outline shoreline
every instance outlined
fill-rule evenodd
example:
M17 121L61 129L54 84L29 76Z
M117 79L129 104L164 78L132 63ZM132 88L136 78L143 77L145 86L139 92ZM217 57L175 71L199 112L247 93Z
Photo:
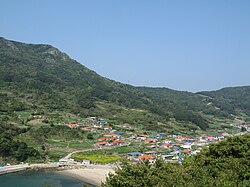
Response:
M101 186L101 183L106 181L106 177L107 177L109 172L114 173L114 169L111 168L113 167L107 166L99 165L95 165L93 166L84 168L72 169L71 168L57 171L53 171L59 174L72 177L87 183L96 186Z

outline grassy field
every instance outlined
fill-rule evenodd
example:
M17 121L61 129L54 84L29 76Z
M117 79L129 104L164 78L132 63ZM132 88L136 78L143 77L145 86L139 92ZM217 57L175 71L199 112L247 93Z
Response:
M118 161L122 159L121 158L120 156L108 155L96 153L89 154L81 153L76 153L78 154L73 154L72 157L73 158L77 160L90 160L91 162L104 164L113 163Z

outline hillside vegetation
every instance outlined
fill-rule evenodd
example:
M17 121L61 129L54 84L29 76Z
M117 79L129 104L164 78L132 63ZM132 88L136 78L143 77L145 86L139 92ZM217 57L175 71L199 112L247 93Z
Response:
M101 186L106 187L156 187L154 186L163 187L170 187L174 186L179 187L213 186L219 186L217 187L225 186L232 187L236 186L247 187L250 183L250 142L250 136L246 134L246 136L230 138L219 143L210 145L208 150L204 150L198 155L189 157L184 160L183 165L177 164L167 163L159 159L153 165L148 162L140 162L137 164L130 163L126 161L123 162L120 167L116 169L116 174L109 174L106 183Z
M198 131L211 129L211 127L224 128L220 123L229 123L236 117L242 117L249 120L249 109L250 87L227 88L220 91L195 93L179 91L163 88L136 87L110 80L99 75L50 45L36 44L27 44L0 38L0 132L1 140L0 145L1 153L0 157L9 158L19 161L23 161L29 158L44 160L53 153L56 156L68 154L57 148L77 149L90 148L94 143L87 139L87 135L66 127L60 126L73 121L82 121L84 117L96 116L108 119L109 124L118 126L126 123L142 131L194 134Z
M99 114L100 115L105 115L105 111L101 110L97 103L101 101L115 105L133 109L141 109L146 111L159 121L165 123L171 119L192 123L205 130L208 126L209 122L203 114L208 115L213 115L219 117L229 117L231 113L236 114L239 110L244 113L249 113L249 107L247 103L238 102L241 94L244 90L244 98L249 99L249 88L236 88L241 91L239 94L236 90L233 94L223 94L223 100L221 100L220 92L205 92L201 95L206 95L210 97L205 97L198 94L176 91L164 88L157 88L135 87L119 83L100 76L53 47L49 45L38 45L21 43L0 38L0 82L1 88L0 93L1 97L0 112L7 112L31 110L42 111L65 111L86 116ZM145 117L145 127L150 124L150 120ZM114 115L120 111L113 111ZM213 105L208 105L211 101Z

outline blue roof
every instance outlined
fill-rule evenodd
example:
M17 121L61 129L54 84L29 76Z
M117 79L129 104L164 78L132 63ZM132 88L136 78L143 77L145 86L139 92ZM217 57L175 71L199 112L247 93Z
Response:
M125 134L125 132L116 132L116 134L121 135Z
M142 154L139 152L132 152L127 154L130 156L140 156Z
M173 147L173 150L180 150L180 148L178 147Z

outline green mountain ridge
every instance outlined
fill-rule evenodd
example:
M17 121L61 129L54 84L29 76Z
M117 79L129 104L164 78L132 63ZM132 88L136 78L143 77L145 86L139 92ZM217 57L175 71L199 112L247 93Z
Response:
M243 87L232 88L233 91L226 89L222 91L204 92L194 93L181 91L177 91L165 88L136 87L129 85L120 83L103 77L76 61L52 46L40 44L27 44L0 38L0 84L1 88L0 93L0 112L4 114L16 111L25 111L29 110L40 111L59 111L68 112L85 116L97 115L110 118L123 123L134 121L134 123L141 123L145 128L165 129L171 128L167 123L172 120L192 126L194 125L204 130L209 127L210 120L207 115L218 117L232 118L231 114L236 115L242 114L249 115L250 107L249 101L250 95L250 86ZM124 116L119 119L116 117L124 113L125 109L131 111L131 121ZM139 112L132 117L133 109L141 110L146 112L142 114Z

